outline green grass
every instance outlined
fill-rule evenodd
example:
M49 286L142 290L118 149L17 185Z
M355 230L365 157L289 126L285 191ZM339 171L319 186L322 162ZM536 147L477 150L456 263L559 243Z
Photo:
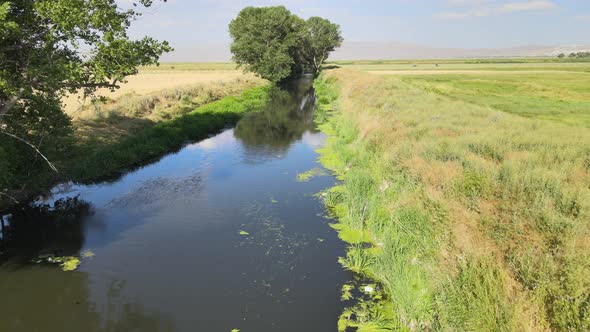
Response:
M562 122L572 125L590 127L590 74L584 73L545 73L541 74L497 75L443 75L421 76L404 76L404 81L429 91L458 100L469 102L501 111L527 117Z
M563 110L555 119L542 116L555 97L586 102L588 92L580 85L584 78L554 75L552 80L540 74L510 77L506 82L495 76L491 85L482 84L480 93L468 94L472 77L456 76L440 83L461 87L442 93L431 87L435 78L378 76L350 70L328 71L316 84L320 102L319 115L322 130L328 135L326 147L320 151L322 163L337 174L342 183L323 195L327 207L339 220L335 228L350 242L348 254L340 260L344 267L364 277L372 278L384 291L384 298L370 304L365 300L345 312L369 313L360 321L357 314L343 315L339 326L366 326L368 330L515 331L529 330L584 331L590 329L590 248L587 241L590 233L590 130L567 119L577 113ZM527 97L545 96L546 103L538 103L538 113L523 117ZM494 98L507 101L505 110L490 106L489 91L495 91ZM476 78L488 83L488 75L482 75ZM363 234L360 245L357 237L349 234ZM523 89L515 94L515 87Z
M569 71L590 73L590 60L579 61L565 60L561 60L554 58L498 58L496 59L478 59L450 60L446 59L432 60L384 60L362 61L337 61L331 62L327 65L337 66L348 69L353 69L367 71L427 71L495 71L499 72L522 71Z
M91 181L115 177L133 168L154 160L190 141L202 139L236 123L245 113L262 109L268 98L270 86L260 86L261 81L237 80L231 83L221 83L166 90L147 96L127 95L116 101L111 100L93 105L93 117L74 121L75 134L65 140L62 146L46 152L47 147L43 150L60 171L57 175L46 167L40 167L33 174L24 167L18 167L14 158L0 158L0 165L2 185L9 190L0 197L0 209L11 205L15 202L8 197L16 197L23 201L62 181ZM0 147L0 157L4 151Z
M192 111L168 121L164 121L153 125L111 144L97 146L90 141L78 147L78 151L75 162L70 162L66 165L68 174L76 180L90 180L117 175L120 171L137 166L161 156L167 152L182 145L185 141L204 139L209 135L236 123L245 113L262 109L267 99L269 87L264 86L250 89L235 97L231 96L196 108Z

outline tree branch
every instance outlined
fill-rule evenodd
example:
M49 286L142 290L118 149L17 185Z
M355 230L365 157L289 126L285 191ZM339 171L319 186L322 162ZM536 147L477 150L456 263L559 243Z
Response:
M41 153L37 147L31 143L13 134L4 131L0 131L3 134L18 140L28 145L36 151L46 162L49 166L54 172L58 173L58 171L56 167L49 161L47 157Z
M0 196L4 196L9 198L11 200L16 204L20 204L20 202L15 198L10 195L3 192L0 192Z

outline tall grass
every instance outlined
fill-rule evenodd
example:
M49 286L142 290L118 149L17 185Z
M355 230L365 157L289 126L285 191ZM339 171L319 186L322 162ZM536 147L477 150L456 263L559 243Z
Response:
M338 230L359 230L370 243L361 247L350 245L355 261L364 262L361 256L369 257L370 264L349 264L354 271L373 278L383 286L392 310L389 314L396 323L384 328L398 329L395 324L414 330L427 329L467 331L508 331L531 330L582 331L590 329L590 250L588 239L590 232L590 134L587 129L517 116L417 87L394 77L378 77L354 71L337 70L328 72L317 84L320 96L326 96L321 107L331 115L321 127L330 136L321 158L323 163L338 174L343 183L335 192L326 194L326 203L339 220ZM342 263L351 261L347 256Z

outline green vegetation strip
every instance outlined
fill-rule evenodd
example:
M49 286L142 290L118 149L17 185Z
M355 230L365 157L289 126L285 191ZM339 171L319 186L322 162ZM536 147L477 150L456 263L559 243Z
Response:
M516 116L454 96L442 95L396 78L378 77L358 72L336 70L323 75L315 84L319 99L318 121L328 137L326 147L320 150L322 163L337 174L342 183L323 194L325 205L339 221L334 227L349 245L346 257L341 258L342 265L358 275L375 280L375 292L370 296L362 296L342 314L338 328L356 327L360 331L423 330L458 331L515 331L530 330L585 331L590 329L590 249L587 244L590 226L590 133L584 128ZM343 298L349 299L349 285L344 291Z
M78 153L80 160L72 164L68 172L73 178L80 180L95 179L115 175L122 171L160 157L171 150L180 147L184 142L205 139L208 135L214 134L226 127L233 125L246 113L259 110L266 104L269 86L264 86L247 90L237 97L227 97L223 99L197 108L193 111L172 120L159 123L121 140L113 144L97 148L89 144L82 147Z

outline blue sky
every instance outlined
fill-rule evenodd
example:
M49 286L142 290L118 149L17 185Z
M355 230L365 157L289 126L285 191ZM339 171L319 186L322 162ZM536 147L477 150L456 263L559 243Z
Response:
M177 48L195 47L199 45L229 43L227 25L244 6L266 6L282 4L301 17L320 16L325 17L341 25L345 41L400 42L436 47L479 48L498 48L528 45L590 45L590 0L364 0L326 0L322 1L302 0L258 0L250 1L228 0L170 0L149 9L139 22L135 22L132 33L137 36L145 34L168 40ZM133 0L116 0L122 4Z

